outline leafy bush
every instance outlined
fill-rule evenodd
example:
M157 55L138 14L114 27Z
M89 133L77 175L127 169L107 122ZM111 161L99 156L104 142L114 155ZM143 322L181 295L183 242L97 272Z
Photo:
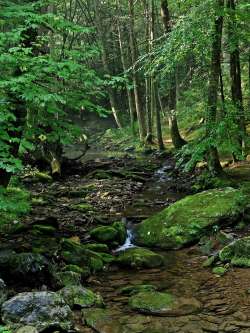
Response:
M30 205L29 200L30 196L28 192L21 188L11 187L7 189L0 187L0 224L7 223L17 219L21 216L28 213L30 209Z

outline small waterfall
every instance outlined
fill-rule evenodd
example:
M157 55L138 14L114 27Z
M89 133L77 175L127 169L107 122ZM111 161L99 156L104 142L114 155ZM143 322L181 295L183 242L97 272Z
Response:
M115 250L114 252L118 252L126 250L126 249L135 247L135 246L132 242L132 240L133 236L132 231L131 229L127 229L127 237L124 244Z

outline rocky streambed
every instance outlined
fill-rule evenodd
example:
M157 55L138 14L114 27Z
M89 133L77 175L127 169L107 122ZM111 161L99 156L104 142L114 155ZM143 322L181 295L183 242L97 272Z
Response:
M22 220L2 227L0 250L0 295L2 323L14 332L23 333L49 332L150 333L250 332L250 270L239 266L248 267L250 262L249 239L245 236L249 235L248 198L239 190L231 188L212 190L184 198L191 191L192 177L181 173L175 168L172 157L156 158L147 156L139 159L131 157L90 160L68 172L64 179L54 182L48 177L32 174L24 177L25 186L31 191L33 205L31 213ZM243 240L237 241L240 236Z

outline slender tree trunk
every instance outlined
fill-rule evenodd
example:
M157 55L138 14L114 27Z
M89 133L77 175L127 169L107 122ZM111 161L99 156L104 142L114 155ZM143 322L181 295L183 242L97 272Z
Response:
M155 83L154 95L153 97L155 101L156 111L156 127L157 139L159 150L164 150L164 145L162 133L161 116L161 110L160 99L156 98L159 97L158 90L158 88ZM157 102L158 100L158 104Z
M121 55L121 60L123 68L124 73L124 75L127 70L129 66L128 65L126 60L126 56L124 46L122 34L121 25L119 16L120 12L119 10L120 6L120 4L119 0L117 0L116 3L118 13L117 26L118 35L120 51ZM134 97L131 89L130 89L128 84L126 84L126 89L128 101L129 110L130 118L130 124L133 136L135 136L135 112Z
M99 1L101 0L94 0L95 22L95 24L99 40L101 44L102 48L102 60L103 66L105 73L109 75L110 77L112 74L108 61L108 56L106 46L107 41L106 38L105 33L105 29L102 24L102 19L100 16ZM115 92L113 88L108 86L107 89L109 96L110 103L112 112L118 128L122 128L120 117L120 114L116 99Z
M146 141L148 144L152 144L153 142L153 129L152 118L151 99L151 81L150 77L146 77L145 81L146 95L146 106L147 124L147 132Z
M156 81L155 83L155 79L152 75L151 80L151 114L154 115L155 113L156 121L156 129L158 145L159 149L162 150L164 149L164 145L162 135L161 120L161 116L159 103L157 103L157 94L158 96L157 90L158 92ZM151 13L150 28L150 51L154 50L153 49L153 44L155 37L155 1L151 0L151 4L150 9Z
M147 134L146 141L149 145L153 143L153 124L152 120L151 95L151 77L152 76L148 75L145 79L145 83L146 97L145 95L146 101L146 106L147 126ZM151 28L151 20L149 10L149 5L148 0L144 0L143 3L144 3L145 21L146 30L145 33L145 40L147 41L146 50L149 55L150 52L152 47L151 42L151 36L150 32Z
M239 126L240 133L238 140L243 151L245 147L245 133L246 135L245 118L243 104L242 92L241 81L241 73L240 60L239 45L237 31L237 26L235 12L236 9L235 4L235 0L227 0L227 6L229 10L229 33L228 37L229 41L230 59L230 68L231 86L231 90L232 100L236 108L237 112L236 121Z
M144 141L146 137L146 125L145 116L140 97L139 88L139 81L138 74L135 67L136 66L136 62L138 59L137 53L136 40L134 32L134 0L128 0L129 10L129 27L130 43L131 55L133 66L133 74L132 72L133 78L134 91L135 99L135 103L138 121L140 138L141 142L145 142Z
M175 148L178 149L182 148L186 143L186 141L181 137L178 126L176 114L176 97L177 99L176 92L176 81L175 72L174 74L170 74L169 79L170 86L169 93L169 99L168 97L169 105L169 125L172 142ZM169 34L171 31L171 26L170 15L168 5L168 1L166 0L162 0L161 3L161 13L162 19L166 34Z
M214 33L213 37L211 59L211 65L209 79L208 96L208 100L206 122L206 135L209 140L211 137L212 142L208 150L207 160L208 164L209 171L214 175L222 173L222 168L220 162L217 148L215 142L216 139L213 134L214 134L217 124L217 98L219 82L220 73L220 69L221 63L220 64L221 50L222 31L223 25L223 18L222 14L224 7L224 0L217 0L218 9L219 15L215 21Z

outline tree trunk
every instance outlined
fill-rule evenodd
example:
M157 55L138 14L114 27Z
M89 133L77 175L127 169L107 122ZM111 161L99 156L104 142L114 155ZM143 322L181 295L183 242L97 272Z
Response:
M158 95L157 90L157 85L155 81L155 79L152 75L151 80L151 114L154 115L155 113L156 121L156 129L158 145L159 149L162 150L164 149L164 145L162 136L161 119L161 112L159 104L158 105L156 96ZM153 49L153 44L155 36L155 4L154 0L151 0L151 4L150 9L151 13L150 28L150 51L154 50Z
M145 79L145 86L146 90L145 94L146 94L145 98L146 106L147 128L147 132L146 141L149 144L153 144L153 124L152 120L151 95L151 76L147 75ZM151 28L151 24L150 17L148 0L144 0L143 3L144 3L145 21L146 30L145 33L145 39L147 42L146 48L146 52L149 54L152 48L151 36L150 32Z
M134 32L134 0L128 0L129 10L129 27L130 45L133 70L132 72L134 89L135 101L137 115L138 121L140 138L141 142L144 142L146 135L146 125L145 116L140 97L139 88L139 81L138 74L135 69L136 63L138 59L136 43L136 40Z
M126 56L124 46L122 34L121 25L119 17L120 11L119 12L120 4L119 0L116 0L116 4L118 13L117 26L118 35L120 51L121 55L121 60L124 73L128 70L129 66L128 65L128 61L126 60ZM135 112L134 97L131 89L130 89L128 84L126 84L126 89L128 101L129 110L130 118L130 124L133 136L135 136Z
M235 7L235 0L227 0L227 6L229 10L229 17L230 21L229 22L228 33L230 56L230 68L231 86L231 90L232 100L234 104L237 111L236 121L239 126L239 132L240 132L238 140L243 151L245 147L245 133L246 135L245 118L243 104L242 92L241 81L241 73L240 60L239 45L237 31L236 32L237 26L235 12L236 8Z
M108 61L108 56L106 46L106 42L105 32L104 34L105 29L102 24L102 18L100 17L99 0L94 0L95 22L98 37L102 47L102 60L103 66L105 73L111 77L112 75ZM110 103L112 112L118 128L122 128L119 109L117 105L116 99L115 92L113 88L108 86L107 89L109 96Z
M208 141L211 137L212 144L211 142L208 149L207 156L208 167L211 174L216 175L222 173L222 168L219 159L218 152L215 141L214 135L213 135L217 125L217 98L219 82L221 61L220 63L221 51L222 30L223 26L223 18L222 14L224 7L224 0L217 0L219 16L215 20L214 32L212 45L211 60L209 80L208 93L207 115L206 118L206 134Z
M177 119L176 114L176 97L177 99L176 92L176 78L175 73L169 75L169 81L170 85L168 102L169 112L169 125L172 142L175 148L178 149L182 148L186 143L186 142L181 136L179 131ZM169 34L171 31L171 26L170 15L168 5L168 1L166 0L162 0L161 3L161 15L166 34Z
M164 145L162 133L161 116L161 109L160 100L156 97L159 96L157 87L155 82L154 87L154 93L153 97L155 101L155 103L156 109L155 107L156 113L155 111L156 117L156 127L157 139L159 150L164 150ZM157 101L157 99L158 100L158 104Z

